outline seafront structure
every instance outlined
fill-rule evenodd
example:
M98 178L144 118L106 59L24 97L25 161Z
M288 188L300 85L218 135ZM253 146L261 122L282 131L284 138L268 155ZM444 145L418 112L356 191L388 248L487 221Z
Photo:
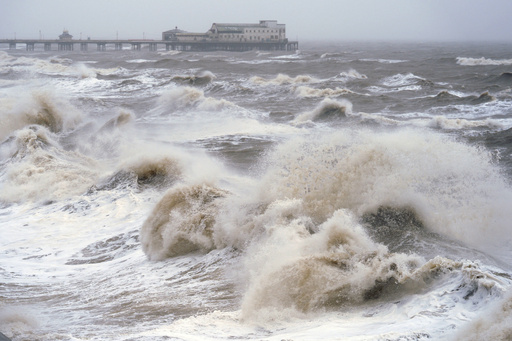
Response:
M113 46L115 50L122 50L124 45L131 45L132 50L141 50L143 45L147 45L150 51L157 51L159 46L164 45L166 50L196 51L211 51L215 50L232 51L267 50L281 50L292 51L298 49L298 41L287 41L285 24L278 24L276 20L262 20L258 23L250 24L222 24L214 23L206 33L191 33L176 28L162 33L162 40L149 40L145 39L125 40L112 39L108 40L73 40L67 29L60 35L58 40L26 39L8 39L0 40L0 44L9 44L9 49L16 49L17 44L26 44L26 51L33 51L36 44L44 44L44 50L48 51L52 49L52 44L57 44L58 50L73 51L75 44L80 44L80 51L87 51L90 44L96 44L98 51L107 51L107 45Z

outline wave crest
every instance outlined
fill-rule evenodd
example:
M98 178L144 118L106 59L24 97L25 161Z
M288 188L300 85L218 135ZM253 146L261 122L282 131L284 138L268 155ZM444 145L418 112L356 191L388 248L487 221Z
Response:
M291 77L287 75L283 74L279 74L274 78L270 79L266 79L258 76L251 77L249 81L255 84L264 86L269 85L278 85L293 84L312 83L319 82L316 78L306 75L299 75L295 77Z
M272 311L281 311L289 309L307 312L323 308L332 308L349 304L356 304L365 300L379 297L390 283L396 284L411 276L411 270L421 265L424 261L419 257L388 253L386 247L375 243L369 238L353 216L345 210L338 210L323 224L315 234L309 234L303 225L297 220L291 222L286 226L276 226L269 230L267 238L254 249L249 260L253 275L249 289L244 298L242 309L245 318L272 318Z
M335 89L326 88L322 89L318 89L305 86L300 86L295 90L295 94L300 97L308 98L315 97L335 97L339 96L354 93L347 89L340 88L336 87Z
M349 71L341 72L338 77L341 78L342 81L346 81L354 79L365 79L369 78L365 75L360 73L354 69L350 69Z
M212 82L216 77L212 72L208 71L204 71L196 75L192 75L174 76L172 79L172 81L184 84L198 85L202 85L207 84Z
M303 113L296 117L293 123L301 123L309 121L313 121L321 119L325 119L341 117L345 117L348 115L352 114L352 105L349 101L345 100L338 101L328 98L326 98L319 103L316 108L311 111Z
M208 111L213 111L236 107L236 105L229 101L222 99L217 99L205 96L203 91L192 87L179 87L169 90L160 97L159 102L160 106L165 109L176 110L182 110L194 108L196 109Z
M204 184L202 185L178 185L168 190L142 226L140 234L142 247L148 258L152 260L161 260L167 258L186 254L197 250L208 251L215 246L212 238L213 228L219 208L218 203L220 198L226 197L226 192L217 188Z
M508 65L512 65L512 59L503 59L499 60L482 57L480 58L456 57L457 64L465 66L493 66Z
M512 199L512 191L493 162L492 155L485 150L454 141L442 135L414 130L384 133L369 131L353 131L345 129L316 140L296 139L275 149L276 155L272 159L272 165L264 180L265 198L299 198L303 200L305 213L316 220L323 221L337 209L346 208L359 215L372 211L383 205L398 207L412 207L429 229L479 248L503 241L509 229L507 221L512 218L504 205Z
M45 128L36 126L19 130L13 139L6 141L10 144L14 143L16 147L10 146L15 151L6 166L5 172L0 179L2 183L2 190L0 194L0 201L8 202L37 201L50 201L64 199L77 194L84 193L89 187L95 183L99 176L99 166L95 161L77 152L63 150L51 136L51 132Z
M39 125L48 128L52 133L57 133L75 128L82 120L82 114L68 102L49 91L35 91L30 94L28 98L24 97L16 99L13 104L4 111L0 108L0 119L2 123L0 126L0 141L8 135L18 129L31 125Z
M385 78L382 82L383 85L390 87L402 87L412 85L426 80L422 78L411 73L407 73L409 74L396 74L396 75Z

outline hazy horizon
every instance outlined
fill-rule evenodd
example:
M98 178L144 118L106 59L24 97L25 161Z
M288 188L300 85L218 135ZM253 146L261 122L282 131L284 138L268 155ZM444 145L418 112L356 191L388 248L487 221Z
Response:
M508 19L512 10L512 2L505 0L452 0L448 2L437 0L422 1L416 0L396 0L384 1L372 0L331 2L326 0L311 2L272 1L268 0L252 1L221 0L211 1L202 0L186 2L155 0L144 1L124 0L71 2L62 0L49 0L45 1L29 0L14 1L0 0L0 39L25 38L57 39L65 28L76 39L143 39L160 39L162 32L176 27L191 32L206 32L214 22L252 23L261 20L275 20L286 25L288 39L308 42L317 41L502 41L512 41L512 22Z

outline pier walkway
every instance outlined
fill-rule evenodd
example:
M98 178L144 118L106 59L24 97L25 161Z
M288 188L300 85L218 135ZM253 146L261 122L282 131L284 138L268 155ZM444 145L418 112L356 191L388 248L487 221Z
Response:
M17 49L18 44L25 45L26 51L34 51L36 45L42 46L45 51L52 51L56 45L58 51L74 51L76 46L82 51L88 51L91 44L96 46L96 51L107 51L107 45L109 50L123 50L123 46L131 46L131 50L141 50L146 47L151 51L157 51L161 45L167 50L192 51L242 51L259 50L282 51L294 51L298 49L298 41L264 42L233 42L211 41L190 41L146 40L57 40L32 39L0 39L0 48L2 44L8 44L9 49Z

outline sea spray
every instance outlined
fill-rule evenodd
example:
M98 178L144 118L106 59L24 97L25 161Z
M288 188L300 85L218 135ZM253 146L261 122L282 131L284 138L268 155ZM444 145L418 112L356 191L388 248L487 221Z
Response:
M0 141L4 139L16 130L32 124L44 126L52 132L57 133L63 131L67 131L76 127L83 120L82 113L75 107L64 97L57 95L54 91L39 89L17 98L15 103L10 106L0 108Z
M405 129L383 132L361 129L357 131L345 129L334 133L312 138L298 138L278 147L270 161L272 165L265 176L262 195L268 198L302 198L305 212L316 221L323 222L338 209L349 209L359 216L383 206L402 207L406 206L413 207L428 229L483 249L486 241L491 243L505 240L509 230L507 222L509 218L504 205L511 200L512 192L493 161L492 156L485 150L456 141L446 136L412 129Z
M172 112L180 110L185 110L196 109L208 111L212 111L221 110L225 108L236 107L233 103L223 99L217 99L205 96L203 91L192 87L176 87L164 92L159 99L159 104L164 112Z

